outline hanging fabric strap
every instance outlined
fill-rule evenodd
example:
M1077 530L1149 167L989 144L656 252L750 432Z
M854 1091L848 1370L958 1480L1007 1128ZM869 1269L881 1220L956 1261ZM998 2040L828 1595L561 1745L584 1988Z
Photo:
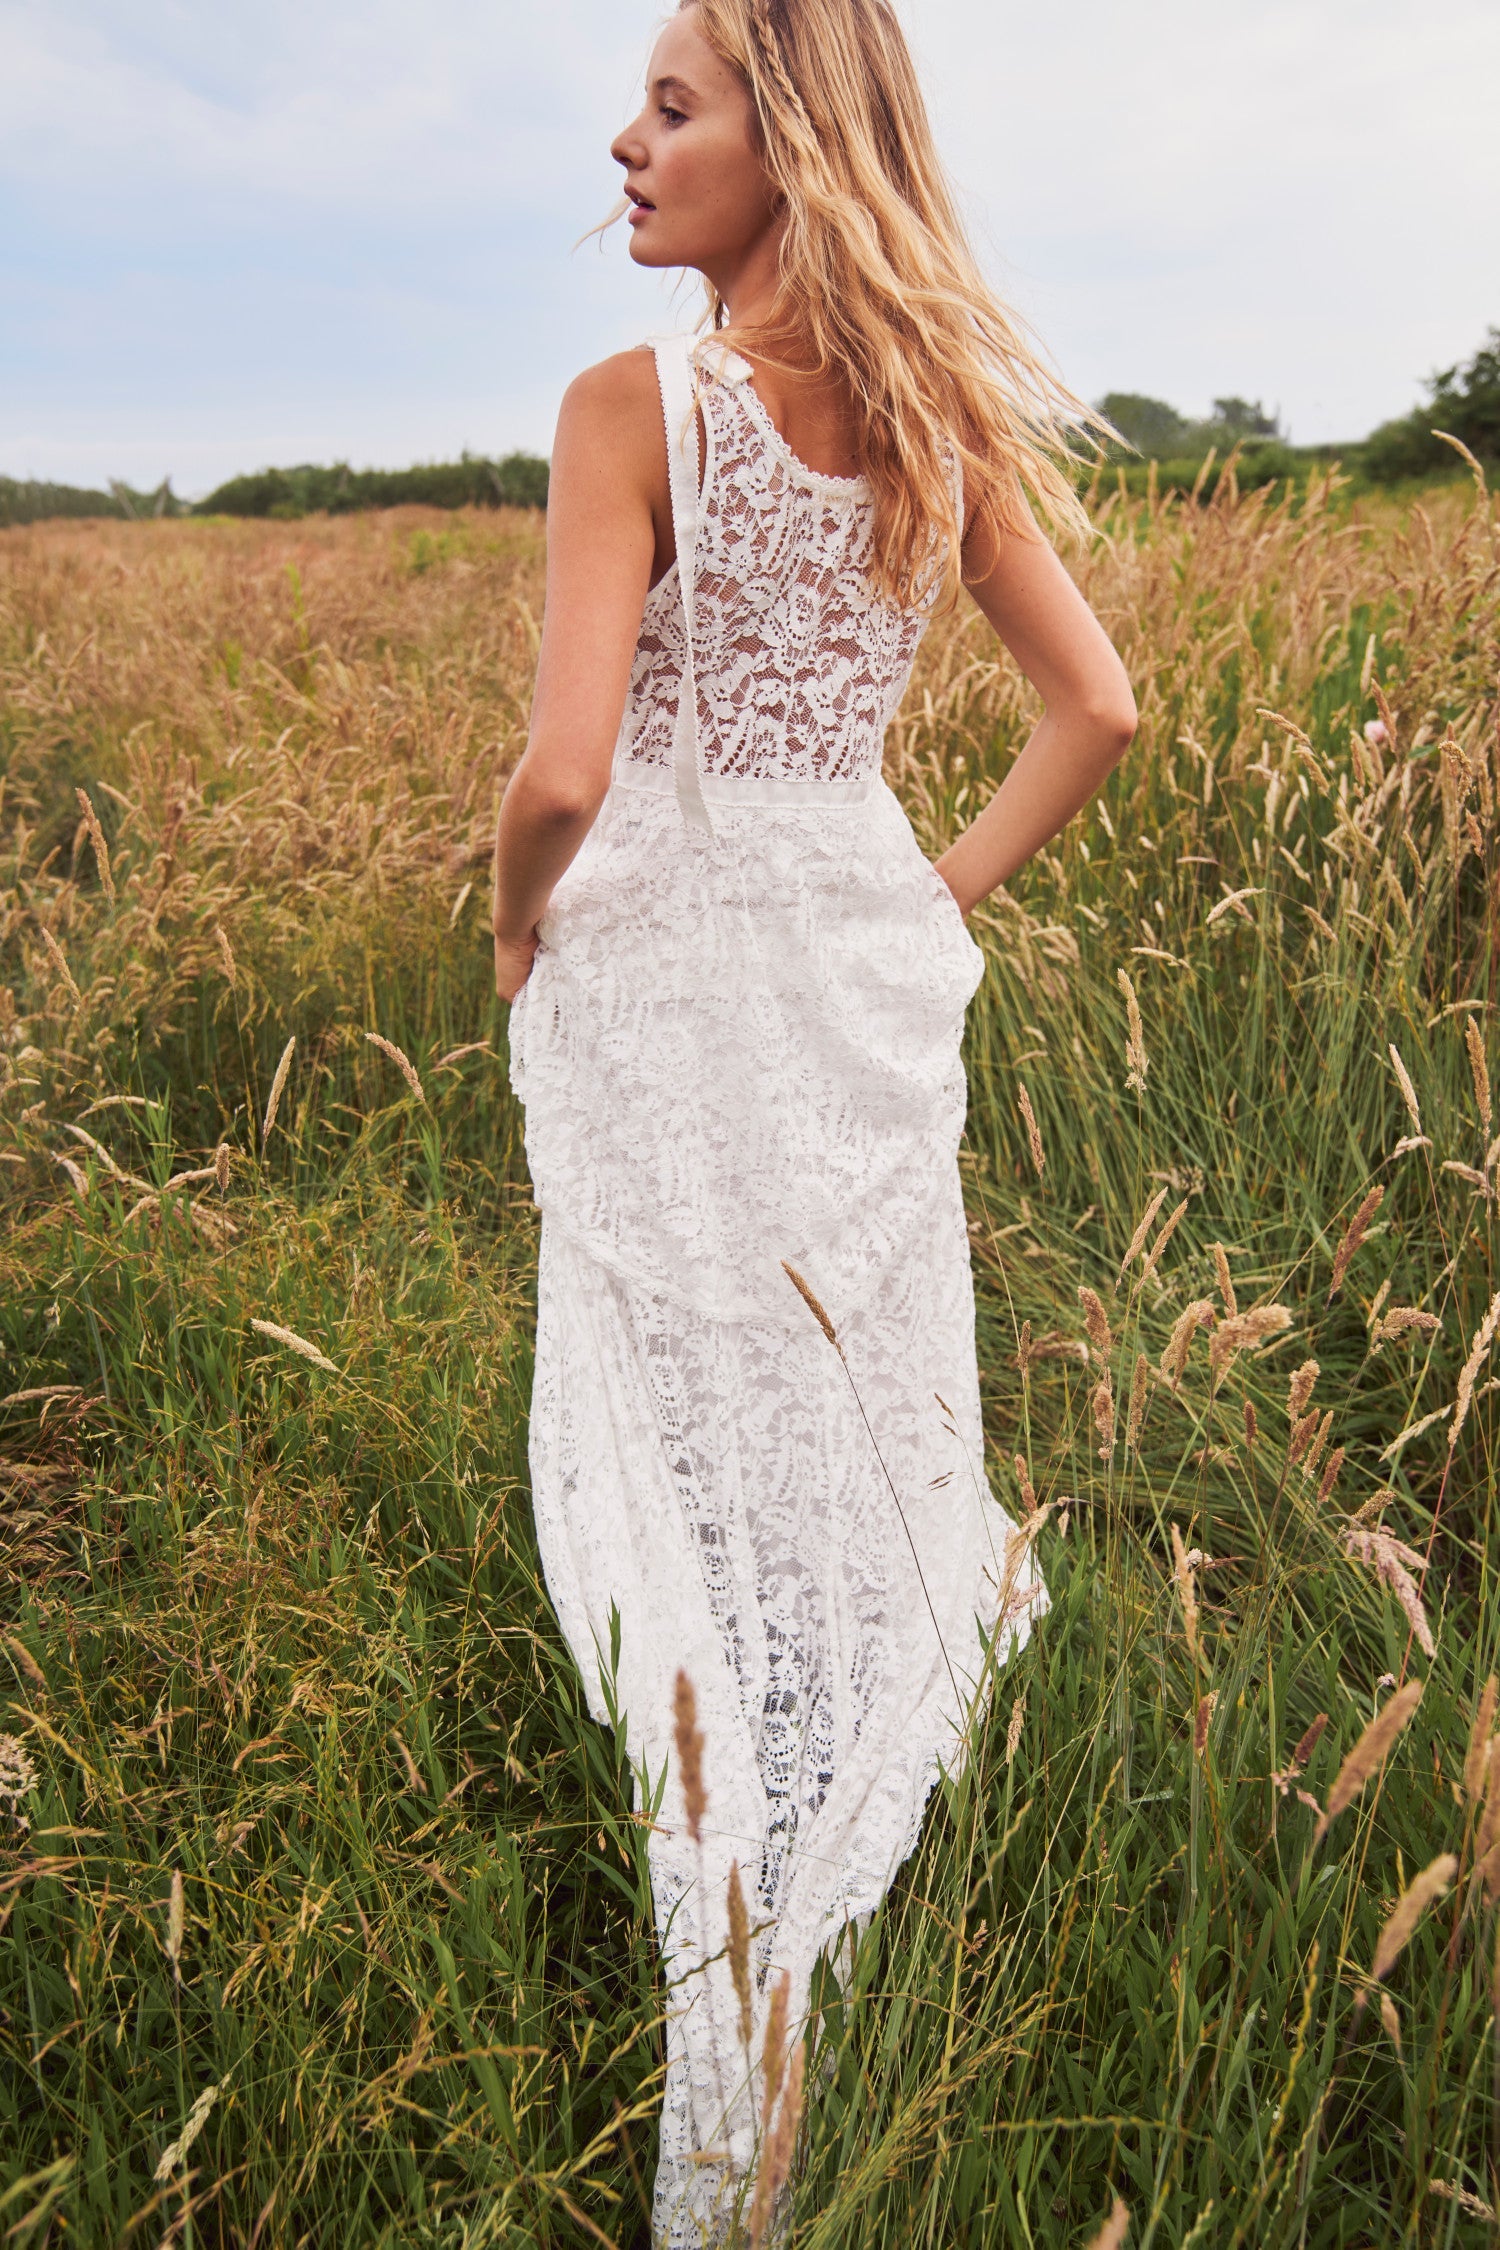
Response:
M664 415L676 556L683 611L684 653L673 739L673 770L678 802L687 823L712 836L713 830L704 800L699 770L696 678L693 645L694 572L699 493L699 456L696 381L691 339L679 336L657 341L653 347Z

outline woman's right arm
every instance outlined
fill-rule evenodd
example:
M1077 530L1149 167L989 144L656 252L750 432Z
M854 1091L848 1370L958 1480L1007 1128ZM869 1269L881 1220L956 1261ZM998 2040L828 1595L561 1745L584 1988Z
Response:
M1123 667L1103 628L1050 545L1038 532L997 532L981 527L965 545L965 580L976 601L1044 702L1043 716L984 809L935 863L965 914L1052 839L1097 791L1129 745L1136 727L1136 705Z
M527 746L505 789L498 820L492 921L497 989L509 1001L526 980L536 948L536 926L553 889L582 844L605 796L656 550L666 468L653 358L648 350L624 353L578 376L564 396L556 433L548 497L546 605Z

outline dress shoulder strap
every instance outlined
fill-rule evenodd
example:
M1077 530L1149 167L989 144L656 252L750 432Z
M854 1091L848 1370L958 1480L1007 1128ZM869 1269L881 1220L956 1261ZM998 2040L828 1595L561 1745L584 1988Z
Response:
M680 335L656 341L653 347L664 418L674 536L684 625L684 654L673 740L673 767L677 798L686 821L710 836L713 832L702 790L698 756L697 689L693 643L695 563L699 500L699 456L697 410L697 380L692 339Z

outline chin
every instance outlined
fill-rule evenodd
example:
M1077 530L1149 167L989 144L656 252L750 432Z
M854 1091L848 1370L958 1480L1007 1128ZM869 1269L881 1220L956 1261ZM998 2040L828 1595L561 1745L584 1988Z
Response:
M684 261L680 255L668 255L658 246L642 240L638 234L632 233L629 242L629 254L632 262L647 268L664 268L683 265Z

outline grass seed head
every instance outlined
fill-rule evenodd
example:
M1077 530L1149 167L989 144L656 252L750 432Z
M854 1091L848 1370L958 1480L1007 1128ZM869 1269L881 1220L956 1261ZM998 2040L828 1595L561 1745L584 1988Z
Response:
M1465 1018L1464 1030L1482 1133L1488 1137L1492 1124L1492 1094L1487 1059L1482 1036L1472 1015Z
M336 1364L314 1345L297 1333L284 1326L253 1317L248 1324L252 1330L282 1344L289 1350L325 1371L337 1374L339 1370Z
M1101 1299L1091 1287L1080 1286L1078 1290L1079 1300L1084 1309L1086 1330L1090 1344L1101 1365L1107 1364L1113 1349L1113 1341L1108 1315Z
M1019 1087L1019 1105L1027 1136L1030 1153L1038 1178L1043 1176L1045 1165L1045 1157L1038 1125L1027 1087L1022 1081Z
M737 1860L731 1864L727 1887L728 1957L738 2004L741 2043L748 2053L752 2031L752 2019L749 1925Z
M1346 1448L1338 1447L1329 1456L1324 1468L1317 1496L1319 1506L1326 1506L1330 1498L1346 1456Z
M237 965L230 942L222 927L216 924L212 933L220 956L226 978L232 990L237 989Z
M1173 1556L1173 1569L1183 1614L1184 1630L1191 1657L1196 1667L1200 1655L1199 1614L1193 1565L1184 1546L1178 1526L1174 1521L1170 1527Z
M1320 1841L1335 1818L1357 1798L1370 1778L1379 1770L1417 1707L1423 1691L1423 1682L1415 1680L1396 1690L1363 1731L1341 1765L1316 1828L1313 1841Z
M91 843L102 888L111 906L116 905L116 893L108 846L95 808L90 797L82 787L75 787L75 793Z
M1168 1191L1167 1186L1162 1186L1151 1199L1131 1239L1121 1263L1120 1274L1121 1279L1142 1248L1152 1224L1166 1199Z
M1130 1454L1137 1454L1144 1420L1149 1376L1149 1363L1144 1353L1137 1353L1133 1372L1127 1413L1126 1448Z
M366 1030L364 1036L367 1042L375 1046L395 1064L416 1099L426 1107L426 1097L419 1075L410 1060L398 1045L376 1032Z
M1100 1459L1108 1460L1112 1454L1115 1440L1116 1417L1111 1378L1107 1368L1092 1393L1092 1408L1096 1430L1101 1440L1098 1450Z
M1227 1319L1220 1324L1210 1339L1210 1365L1215 1374L1222 1372L1242 1349L1252 1348L1290 1328L1294 1319L1291 1312L1281 1304L1255 1308Z
M1411 1122L1413 1135L1421 1137L1423 1131L1417 1095L1409 1074L1397 1048L1393 1041L1388 1048L1394 1072Z
M1125 1053L1127 1067L1126 1088L1139 1091L1143 1090L1149 1066L1144 1046L1142 1022L1135 988L1128 974L1122 969L1117 972L1117 981L1126 1001L1127 1017L1127 1037Z
M1226 1250L1222 1243L1215 1242L1211 1247L1215 1268L1215 1274L1226 1316L1232 1320L1237 1316L1238 1308Z
M1399 1958L1427 1907L1450 1889L1458 1868L1457 1856L1450 1852L1439 1855L1416 1877L1401 1896L1381 1931L1370 1972L1373 1981L1382 1983Z
M1198 1327L1211 1322L1214 1308L1211 1299L1198 1299L1189 1303L1177 1317L1160 1361L1160 1367L1174 1391L1178 1388L1186 1365L1193 1335Z
M1156 1238L1142 1265L1141 1279L1144 1283L1155 1273L1162 1256L1187 1210L1188 1200L1185 1196L1164 1221Z
M692 1682L684 1669L679 1668L676 1674L674 1698L675 1739L688 1828L695 1844L701 1842L701 1824L707 1801L702 1769L703 1736L696 1724L696 1698Z
M1320 1370L1317 1360L1308 1359L1290 1377L1288 1396L1288 1417L1294 1425L1305 1413Z
M1006 1766L1012 1764L1024 1728L1025 1712L1025 1697L1024 1693L1016 1695L1007 1729L1005 1759Z
M264 1148L276 1119L296 1044L296 1037L294 1033L286 1042L274 1074L262 1122L261 1141Z
M817 1321L827 1339L843 1358L843 1349L829 1315L803 1276L786 1261L781 1260L783 1269Z
M1449 1431L1448 1452L1452 1455L1471 1406L1476 1380L1490 1349L1500 1322L1500 1291L1496 1291L1476 1332L1469 1355L1459 1375L1453 1416Z
M1376 1185L1367 1194L1353 1216L1336 1252L1327 1302L1331 1302L1342 1286L1350 1265L1384 1198L1384 1185Z
M1491 1740L1499 1682L1492 1672L1487 1678L1478 1703L1467 1749L1464 1771L1465 1793L1471 1805L1482 1801L1488 1777Z

